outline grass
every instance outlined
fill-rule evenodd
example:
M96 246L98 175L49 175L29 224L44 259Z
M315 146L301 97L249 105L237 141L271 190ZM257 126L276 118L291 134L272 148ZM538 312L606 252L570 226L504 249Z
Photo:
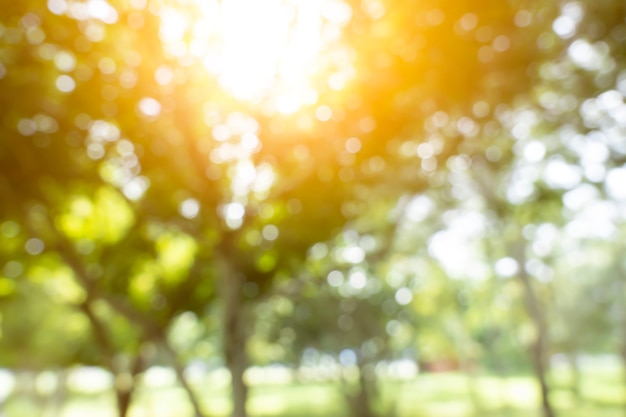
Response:
M378 406L385 416L401 417L540 417L537 385L530 376L499 378L489 375L482 375L470 380L465 375L454 373L441 374L424 374L411 381L389 381L381 384L381 393ZM253 386L250 391L249 408L252 417L343 417L349 414L340 389L336 384L330 383ZM551 398L560 416L575 417L624 417L626 413L625 401L626 397L620 369L585 373L581 386L582 399L578 399L569 388L571 376L564 371L554 372L550 377L553 389ZM193 414L184 391L178 387L154 389L139 389L129 417L189 417ZM115 417L112 393L102 393L89 395L74 394L62 410L61 417ZM208 379L195 384L196 391L201 394L202 407L213 417L228 417L230 406L227 386ZM23 398L10 399L4 409L4 417L19 417L33 415L52 416L52 414L44 415Z

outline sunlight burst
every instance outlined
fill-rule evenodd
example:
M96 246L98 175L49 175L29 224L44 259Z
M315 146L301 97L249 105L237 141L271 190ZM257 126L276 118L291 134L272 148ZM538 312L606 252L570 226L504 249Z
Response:
M329 49L340 39L342 29L351 18L351 8L340 0L193 0L201 12L196 16L182 8L171 6L162 7L159 14L161 18L161 37L167 52L182 59L189 56L199 59L207 70L217 78L221 87L235 98L256 103L270 103L274 110L284 114L295 113L303 105L316 103L318 95L314 77L322 77L331 89L340 90L351 77L351 69L345 54L330 54Z

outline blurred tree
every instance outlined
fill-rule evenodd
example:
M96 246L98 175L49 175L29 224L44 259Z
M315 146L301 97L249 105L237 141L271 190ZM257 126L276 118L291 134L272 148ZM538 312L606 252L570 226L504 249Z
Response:
M440 16L449 8L432 5L406 6L409 13L380 15L368 6L353 6L354 18L346 30L355 33L345 39L358 58L353 86L338 92L327 89L319 89L319 107L305 109L301 113L314 119L321 108L330 110L330 119L305 130L285 128L294 124L294 117L272 113L268 116L253 107L227 101L224 95L207 89L211 84L208 76L191 63L182 83L175 88L155 86L149 91L154 101L142 101L147 109L151 102L160 109L157 117L144 113L127 121L117 118L118 123L144 151L138 157L143 175L151 185L141 199L142 215L163 217L175 222L198 241L203 242L219 266L206 279L218 281L224 304L224 356L233 376L235 415L243 415L246 393L242 377L246 366L245 341L251 326L244 300L261 295L277 277L288 277L298 270L308 248L317 242L328 240L349 220L359 215L373 193L393 202L399 195L426 187L430 172L454 150L460 138L433 142L426 164L399 151L402 144L407 151L421 142L424 121L437 111L468 108L471 101L499 90L498 100L514 96L520 83L516 81L514 91L485 89L482 69L461 74L448 64L462 60L479 68L488 64L490 78L497 69L520 81L532 52L527 45L513 53L518 54L519 62L511 68L509 61L479 61L479 50L485 45L467 37L461 29L441 37L435 35L449 31L457 19L471 12L470 21L481 20L502 30L503 52L511 47L510 35L528 36L529 30L520 31L514 24L515 10L504 5L496 10L456 10L452 5L449 18ZM422 60L390 58L389 41L413 26L397 20L407 16L422 16L424 33L406 33L408 45L432 42L433 53L438 55L435 67ZM425 66L429 74L452 79L464 75L458 86L477 86L476 91L465 88L438 91L447 81L436 81L434 91L423 89L432 83L419 75ZM113 101L121 108L131 108L137 101L133 95L121 95ZM143 60L138 71L149 74L156 69L151 60ZM395 187L368 187L380 181L397 183ZM489 28L484 42L493 42L495 29ZM462 56L446 56L442 51L462 51ZM187 86L203 86L202 95ZM169 57L174 66L181 59ZM457 42L472 48L457 48ZM450 96L439 104L439 96ZM229 132L223 139L220 131Z
M184 20L200 13L201 4L171 1L98 2L98 6L58 0L43 5L29 0L3 8L0 59L2 138L0 145L0 199L10 202L0 208L3 225L18 224L30 233L24 250L57 255L57 263L70 267L88 302L103 301L142 333L132 343L138 356L141 343L156 343L177 359L166 337L170 324L186 311L201 315L216 301L222 302L223 356L232 376L234 417L244 417L247 391L242 377L247 365L246 342L254 320L250 303L267 294L275 283L292 278L302 270L309 248L332 239L358 221L374 231L389 224L384 215L374 218L369 210L373 205L385 214L403 195L410 198L426 188L444 185L449 178L440 174L448 164L471 165L490 177L486 192L492 191L509 159L530 145L529 137L518 138L527 128L526 113L514 109L534 99L551 125L565 126L559 115L575 116L567 90L577 88L561 77L558 58L568 56L576 67L571 74L594 72L592 85L603 91L619 79L617 60L623 23L616 21L622 6L615 2L589 3L589 13L577 13L579 3L546 5L542 2L462 2L446 0L392 4L373 0L349 4L352 18L337 29L344 34L335 52L352 73L338 89L335 74L321 73L313 80L317 101L290 115L272 109L270 99L251 103L233 98L192 50L195 26L174 28L181 36L171 41L165 16L177 16ZM530 197L521 192L488 200L483 209L494 211L497 221L526 223L528 215L553 210L550 187L533 192L530 212L515 207ZM581 23L596 44L581 38L569 43L571 27ZM511 145L498 122L505 118L522 145ZM604 64L597 68L582 56L585 51L596 54ZM522 273L529 295L534 286ZM575 91L583 97L596 97L595 93ZM481 169L480 153L490 169ZM534 315L540 331L542 327L540 313ZM180 364L175 367L184 385Z
M95 311L94 303L104 300L133 324L140 327L145 339L163 342L168 321L180 311L175 304L155 318L141 312L152 307L145 299L159 298L150 284L141 287L135 283L134 292L127 289L133 283L130 275L139 275L139 263L150 264L146 257L157 256L171 259L153 261L171 283L159 288L173 298L190 289L193 279L177 287L180 265L171 266L172 248L166 235L157 243L157 236L147 239L144 234L131 232L133 226L140 227L126 200L107 184L107 167L99 163L105 144L115 142L117 155L125 158L128 169L137 168L131 142L120 140L119 126L103 120L93 120L86 112L96 116L102 113L101 104L88 89L76 89L76 82L88 82L94 74L93 65L102 64L101 51L92 48L92 43L85 34L104 29L100 20L77 21L54 8L47 10L38 4L25 2L3 10L2 88L3 100L2 122L4 134L0 146L2 166L0 191L5 202L0 209L4 234L12 235L14 229L23 231L22 245L7 255L11 266L26 253L24 271L30 271L30 260L45 256L55 268L71 268L75 283L67 282L66 286L79 284L78 299L69 303L85 313L95 337L92 341L102 347L106 365L116 374L126 375L126 368L116 372L113 365L125 347L134 346L136 358L140 342L118 343L107 339L108 332L120 333L124 324L98 326L103 320ZM118 391L120 416L128 410L130 389L124 388ZM99 80L98 90L107 89L106 70L94 78ZM131 304L119 299L120 294L131 297ZM192 309L191 297L184 310ZM60 349L64 344L62 339L56 339ZM54 280L47 280L46 285L54 285ZM26 100L16 100L23 93ZM10 292L12 284L8 283L6 292ZM51 349L40 349L43 354Z
M366 233L360 234L353 223L332 242L315 244L309 251L308 260L297 276L290 280L275 285L270 298L258 307L263 320L259 324L257 333L284 353L274 360L285 360L297 366L305 365L312 353L333 358L339 370L338 374L350 413L356 416L370 416L387 413L380 401L376 365L383 360L391 360L402 356L405 350L412 345L412 316L401 310L401 305L409 303L405 298L394 302L394 292L382 279L387 267L387 260L394 250L394 244L388 240L394 229L387 226L387 233L376 237ZM377 221L376 214L370 212L372 223L368 223L368 230ZM393 332L396 337L390 337Z

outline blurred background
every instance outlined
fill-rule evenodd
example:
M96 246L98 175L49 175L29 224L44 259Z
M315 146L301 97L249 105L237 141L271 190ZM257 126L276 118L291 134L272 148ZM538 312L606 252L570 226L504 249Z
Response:
M343 416L348 417L623 416L626 411L626 9L625 1L455 0L3 0L0 9L0 415L4 417L261 417Z

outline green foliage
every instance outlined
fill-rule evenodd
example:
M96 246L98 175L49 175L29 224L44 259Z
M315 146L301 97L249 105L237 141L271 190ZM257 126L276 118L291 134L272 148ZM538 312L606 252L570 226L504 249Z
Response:
M115 371L118 357L142 357L146 346L171 344L189 360L215 355L220 344L249 350L255 361L299 363L307 349L336 356L349 349L363 366L402 356L428 361L453 358L468 370L481 365L502 374L529 367L523 353L543 329L551 342L543 354L617 351L624 342L624 266L621 260L626 150L623 145L626 84L626 5L616 0L556 2L526 1L341 1L319 16L322 52L304 87L277 80L258 98L245 100L223 80L241 70L248 81L264 74L244 59L226 75L214 72L222 35L201 32L206 20L168 30L167 18L197 21L214 4L184 1L24 1L4 5L0 13L0 338L2 366L36 368L98 363ZM291 112L289 94L302 94L300 106ZM288 11L296 37L295 2ZM274 77L290 71L285 57ZM525 313L524 304L539 306L534 315Z

